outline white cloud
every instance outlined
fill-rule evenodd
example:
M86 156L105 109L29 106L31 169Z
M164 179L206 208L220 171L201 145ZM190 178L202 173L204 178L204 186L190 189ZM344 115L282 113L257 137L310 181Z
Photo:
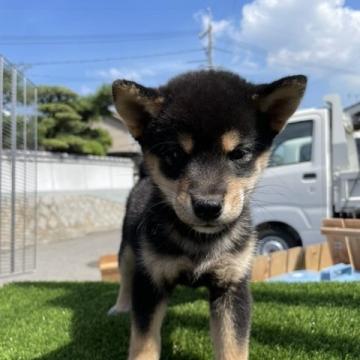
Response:
M202 11L198 12L194 15L195 20L201 23L202 31L203 34L208 28L210 22L211 20L212 29L212 33L214 37L215 42L217 40L216 39L224 35L229 34L232 30L232 25L231 21L225 19L219 20L214 20L209 12ZM207 41L205 37L203 40L203 44L205 45Z
M215 48L225 47L234 53L229 66L245 75L264 79L276 75L294 72L304 72L312 77L326 81L330 90L359 93L360 71L360 11L346 6L345 0L254 0L244 6L239 20L220 19L213 22L213 26L216 43ZM210 19L208 14L204 12L196 13L196 19L201 22L204 30L207 26ZM232 49L227 42L230 38L234 43Z
M110 82L117 79L126 79L146 84L151 86L156 85L156 86L165 81L170 77L193 67L191 63L182 62L176 61L159 62L148 64L137 64L132 67L114 67L98 70L87 75L94 76L104 81Z
M239 28L233 25L231 34L235 41L249 43L264 50L266 54L266 64L271 69L296 69L304 71L320 78L330 76L337 77L350 86L358 86L359 81L354 79L354 75L358 79L360 75L360 64L358 60L360 56L360 11L346 7L345 0L255 0L243 7L242 15Z
M86 96L84 95L88 95L94 92L94 89L86 85L82 85L79 90L79 92L80 94Z
M134 69L121 68L111 67L113 68L105 69L97 71L95 75L99 76L102 79L106 81L112 81L116 79L122 78L130 80L139 82L143 80L143 78L149 76L153 76L155 72L148 68Z
M199 12L194 15L194 16L197 21L201 23L203 32L204 30L205 32L209 25L209 22L212 21L212 27L213 33L216 37L216 35L220 35L228 31L231 26L231 22L229 20L225 20L225 19L217 21L213 19L210 13L202 11Z

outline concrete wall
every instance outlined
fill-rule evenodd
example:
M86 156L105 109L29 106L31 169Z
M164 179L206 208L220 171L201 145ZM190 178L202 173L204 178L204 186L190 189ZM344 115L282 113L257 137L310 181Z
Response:
M38 160L38 174L37 178L38 190L38 242L46 242L63 240L80 236L93 232L117 229L121 226L126 198L134 182L133 176L134 168L131 160L118 158L104 157L81 157L63 154L39 153Z
M117 189L128 190L133 186L133 176L134 170L132 161L125 158L103 157L83 157L64 154L39 153L38 160L38 192L74 191L101 190Z

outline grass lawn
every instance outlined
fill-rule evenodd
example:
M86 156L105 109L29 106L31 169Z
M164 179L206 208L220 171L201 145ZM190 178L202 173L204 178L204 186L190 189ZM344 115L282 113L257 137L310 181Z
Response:
M67 359L71 360L96 359L102 360L125 359L129 336L129 317L108 318L105 311L116 301L117 285L102 283L19 283L0 288L0 360L35 359L44 360ZM295 285L273 284L256 284L252 286L255 303L254 308L251 343L251 359L301 360L308 359L360 359L360 284L336 284L322 283ZM212 359L212 352L208 331L208 319L207 292L201 289L196 291L179 287L173 296L163 328L163 348L162 359L189 360Z

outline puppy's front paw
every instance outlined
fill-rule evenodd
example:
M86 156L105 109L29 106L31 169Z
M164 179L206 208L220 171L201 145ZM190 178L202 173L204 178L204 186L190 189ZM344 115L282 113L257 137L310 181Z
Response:
M131 308L130 304L116 304L112 307L111 307L107 313L108 316L117 316L121 314L122 313L128 313L131 309Z

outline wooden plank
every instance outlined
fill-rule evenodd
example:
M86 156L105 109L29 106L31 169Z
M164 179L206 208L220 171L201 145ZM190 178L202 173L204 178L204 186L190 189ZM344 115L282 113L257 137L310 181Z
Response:
M343 263L348 264L350 263L347 240L345 235L333 232L329 229L325 229L324 228L333 226L337 229L345 227L345 223L344 219L327 219L323 221L322 234L324 229L326 236L332 258L333 264Z
M320 267L319 265L320 270L328 267L334 265L332 257L330 251L329 244L326 242L325 242L321 244L321 248Z
M360 219L344 219L344 226L351 231L345 239L347 247L349 259L350 263L355 270L360 270L360 234L358 233L360 230Z
M330 235L349 236L353 236L360 235L360 229L346 228L341 228L333 227L335 228L329 227L321 227L321 233L325 235Z
M344 225L346 228L359 229L360 229L360 219L344 219Z
M345 236L333 235L327 235L327 240L332 258L334 264L342 263L349 264L350 262L349 254L348 252L348 248Z
M347 245L350 263L353 267L355 270L360 271L360 237L349 237L347 240Z
M323 222L322 233L326 234L334 263L343 263L347 264L350 263L356 270L360 270L360 219L331 219ZM336 226L335 228L331 229L331 226Z
M119 283L120 281L120 275L118 270L114 270L114 269L110 271L102 271L101 274L102 281L109 282L114 282Z
M304 249L301 247L295 247L288 250L287 272L292 272L292 271L304 269L305 264L304 263Z
M343 219L339 218L327 218L329 219L324 219L322 222L322 226L327 227L343 227Z
M100 271L104 271L118 269L118 263L116 262L109 262L107 263L103 263L99 266L100 270Z
M319 269L320 264L321 244L315 244L313 245L307 246L305 249L305 269L308 270L318 271Z
M98 262L98 266L100 270L101 274L102 281L111 282L120 282L121 278L119 271L118 264L118 256L115 254L106 254L108 255L101 256Z
M116 263L117 265L118 261L118 256L115 254L109 254L101 256L98 262L98 266L100 267L107 266L107 264L111 264Z
M349 235L347 238L347 246L350 263L355 270L360 271L360 236ZM359 230L360 228L360 219L346 219L345 222L345 227L349 228L353 230Z
M270 254L271 259L270 260L270 277L271 277L283 274L287 272L287 261L288 255L286 250L282 251L277 251Z
M256 256L253 266L252 273L252 281L263 281L270 277L270 257L266 255Z

